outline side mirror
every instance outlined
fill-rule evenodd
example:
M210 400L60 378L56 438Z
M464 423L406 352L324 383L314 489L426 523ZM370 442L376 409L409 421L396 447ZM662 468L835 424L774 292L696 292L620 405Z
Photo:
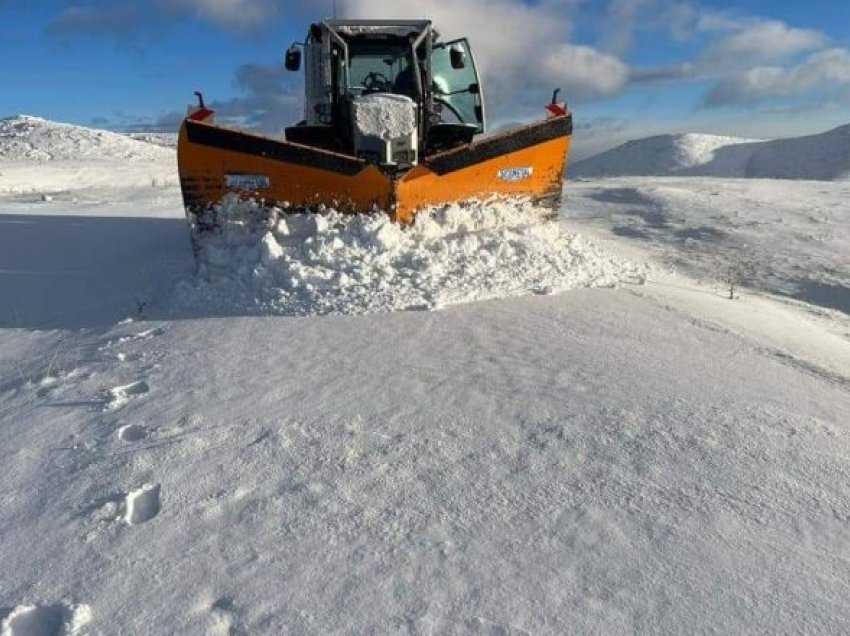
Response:
M287 51L285 57L285 68L289 71L297 71L300 69L301 59L301 51L296 45L292 45Z
M450 53L450 61L452 69L461 69L465 67L465 54L463 48L459 43L451 46L449 53Z

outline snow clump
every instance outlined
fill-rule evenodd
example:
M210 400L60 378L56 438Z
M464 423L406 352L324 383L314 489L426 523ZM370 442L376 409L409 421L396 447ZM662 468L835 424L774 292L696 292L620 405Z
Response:
M356 125L361 134L374 136L384 139L393 139L412 134L416 129L415 106L413 100L406 96L386 93L377 93L357 97L352 103L352 109Z

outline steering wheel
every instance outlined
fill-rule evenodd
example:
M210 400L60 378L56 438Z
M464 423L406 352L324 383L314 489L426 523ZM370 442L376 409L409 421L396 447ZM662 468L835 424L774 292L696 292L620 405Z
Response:
M384 75L382 73L373 71L367 74L360 84L369 92L388 92L391 88L392 84L388 78Z
M434 101L440 103L444 107L448 109L452 114L457 119L458 123L466 123L463 117L457 108L446 100L436 97L435 96Z

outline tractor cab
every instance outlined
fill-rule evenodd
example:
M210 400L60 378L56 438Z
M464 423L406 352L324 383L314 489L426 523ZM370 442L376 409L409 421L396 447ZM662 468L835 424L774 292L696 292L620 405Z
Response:
M475 135L485 131L484 101L475 62L466 39L440 43L437 33L428 20L370 21L330 20L311 25L305 41L291 46L286 56L286 68L295 72L301 68L302 49L305 65L305 116L301 124L286 129L286 140L354 155L381 166L407 168L418 163L420 157L470 142Z

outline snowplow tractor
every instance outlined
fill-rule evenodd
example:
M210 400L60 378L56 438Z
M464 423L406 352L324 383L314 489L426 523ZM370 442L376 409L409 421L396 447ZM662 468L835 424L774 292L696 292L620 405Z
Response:
M193 237L216 228L222 211L219 202L229 193L287 209L314 209L324 205L344 212L361 213L383 210L399 223L410 223L418 211L433 205L473 199L484 200L496 197L521 197L558 207L572 128L572 117L555 93L543 120L487 137L484 94L474 56L466 38L443 43L429 20L329 20L311 25L304 42L293 45L285 55L285 67L293 72L304 68L305 103L304 120L285 129L283 139L215 124L213 110L204 105L202 95L183 121L178 139L178 164L184 202Z

